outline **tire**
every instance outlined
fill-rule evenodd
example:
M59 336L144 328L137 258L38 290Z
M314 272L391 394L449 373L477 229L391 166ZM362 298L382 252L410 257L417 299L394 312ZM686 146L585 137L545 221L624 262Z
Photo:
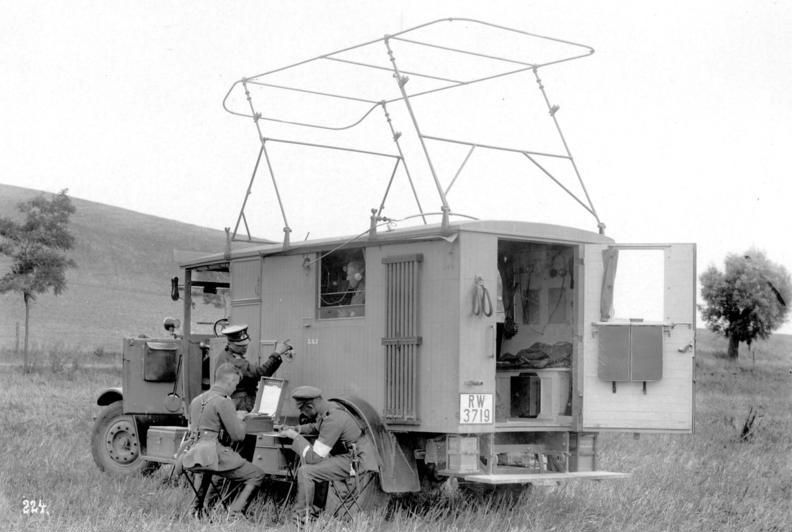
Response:
M100 470L111 474L122 475L142 474L144 470L150 468L149 463L141 458L141 447L136 422L132 416L123 414L122 401L117 401L104 407L96 419L92 432L91 447L93 459Z

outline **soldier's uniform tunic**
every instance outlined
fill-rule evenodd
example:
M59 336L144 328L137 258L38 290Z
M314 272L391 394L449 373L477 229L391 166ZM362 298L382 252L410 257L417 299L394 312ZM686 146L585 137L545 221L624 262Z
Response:
M218 357L216 364L216 368L225 363L230 363L237 367L242 373L242 378L236 389L232 394L231 397L237 410L251 411L255 403L255 399L259 380L262 377L269 377L273 375L281 365L282 361L281 355L277 353L272 353L264 363L257 365L250 362L242 355L233 352L226 348Z
M316 481L327 481L344 480L350 477L352 462L350 445L361 440L362 433L357 423L347 411L332 403L328 403L329 409L313 423L299 425L296 430L301 434L313 434L318 435L313 447L303 436L299 436L292 442L292 448L301 458L301 464L297 471L298 491L294 509L295 514L304 514L312 505Z

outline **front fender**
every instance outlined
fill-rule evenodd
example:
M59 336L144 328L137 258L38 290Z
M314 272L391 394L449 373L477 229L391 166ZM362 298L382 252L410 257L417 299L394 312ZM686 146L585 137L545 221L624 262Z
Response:
M123 400L123 393L121 387L110 387L112 388L107 388L100 393L97 399L97 404L100 406L106 406L115 402Z
M367 401L355 396L344 396L330 399L344 407L364 423L375 444L380 468L380 483L383 491L388 493L420 492L420 482L417 467L413 453L405 451L394 435L387 428L376 411Z

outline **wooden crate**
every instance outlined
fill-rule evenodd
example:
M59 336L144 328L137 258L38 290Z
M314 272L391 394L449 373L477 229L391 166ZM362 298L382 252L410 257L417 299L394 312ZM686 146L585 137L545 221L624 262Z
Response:
M176 459L176 454L187 431L187 427L179 426L152 426L147 429L146 448L146 456L165 461L172 461Z

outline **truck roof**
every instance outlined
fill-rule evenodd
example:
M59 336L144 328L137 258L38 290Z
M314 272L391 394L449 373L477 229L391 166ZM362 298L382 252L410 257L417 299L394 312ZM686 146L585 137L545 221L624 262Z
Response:
M443 239L451 242L462 232L490 233L505 238L512 238L522 240L561 243L579 243L612 244L614 240L598 233L568 226L520 221L498 220L465 220L451 222L446 229L440 223L415 226L377 232L375 238L370 238L368 230L360 234L308 240L291 243L287 248L281 243L256 243L251 241L251 245L234 249L229 252L222 252L208 255L180 264L182 268L198 268L233 259L262 256L298 254L354 247L364 247L399 242Z

